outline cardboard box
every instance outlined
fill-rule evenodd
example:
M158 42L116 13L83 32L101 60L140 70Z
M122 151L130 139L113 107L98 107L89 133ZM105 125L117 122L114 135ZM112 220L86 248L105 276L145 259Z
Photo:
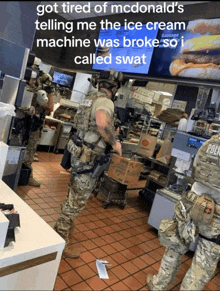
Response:
M151 104L154 105L154 116L156 117L161 113L162 105L160 104L153 104L155 103Z
M149 96L145 95L142 94L137 91L133 91L132 96L132 98L144 103L148 103L151 104L153 100L153 98Z
M185 111L187 104L187 102L186 101L174 100L172 104L172 108L177 109L181 109L179 110Z
M155 148L157 143L157 137L153 136L150 135L146 133L142 133L140 137L140 140L138 146L137 153L138 153L144 156L148 157L152 157L154 153Z
M155 103L162 104L165 97L165 96L158 93L155 93L155 94L153 98L153 103Z
M136 91L141 94L152 98L152 100L155 94L155 92L146 88L147 87L138 87Z
M147 89L146 87L139 87L135 90L134 90L131 97L138 100L142 102L151 104L153 101L155 94L155 92Z
M138 181L141 171L142 167L142 163L139 162L126 157L122 157L118 155L114 154L113 154L111 163L107 172L108 176L117 181L121 183L127 185L131 179L133 183Z

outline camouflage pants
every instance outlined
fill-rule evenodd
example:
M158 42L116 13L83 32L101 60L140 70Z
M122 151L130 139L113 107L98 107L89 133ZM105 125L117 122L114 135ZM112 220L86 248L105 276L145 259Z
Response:
M220 245L215 244L215 243L199 237L197 247L193 259L192 263L183 280L181 285L180 290L202 290L205 286L211 279L216 269L218 262L220 259ZM153 290L167 290L168 286L174 278L178 269L180 265L183 254L189 250L190 240L185 245L185 249L182 244L178 245L173 243L171 238L170 245L166 249L165 253L162 259L160 268L157 275L153 276L153 284L154 286ZM220 234L220 221L218 217L214 217L212 223L208 224L200 223L198 225L198 232L207 237L216 237L216 235ZM181 237L184 231L184 220L180 219L180 213L178 213L178 207L175 207L175 211L177 215L178 227L179 233ZM186 209L190 209L190 203L188 203L183 199L182 202L186 208ZM186 226L189 221L185 221ZM180 205L178 201L177 206ZM187 232L190 233L190 230Z
M54 228L56 232L60 234L61 237L68 243L69 232L73 224L74 220L78 215L85 207L88 199L96 184L96 180L91 177L92 173L87 173L89 174L71 175L71 179L68 191L67 197L64 201L61 208L61 213L56 223Z
M192 263L183 280L181 285L180 290L202 290L205 286L211 279L214 274L217 267L218 262L220 258L220 246L212 242L206 240L202 238L199 238L196 250L193 259ZM173 250L171 245L171 247L167 248L161 262L161 265L157 275L153 277L154 290L167 290L169 284L173 280L180 265L183 254L179 253L178 250Z
M41 130L39 129L35 131L30 133L30 134L27 147L26 148L26 153L23 162L25 165L31 169L31 173L30 177L34 177L33 176L32 162L34 161L34 155L37 149L37 145L40 139L41 135Z

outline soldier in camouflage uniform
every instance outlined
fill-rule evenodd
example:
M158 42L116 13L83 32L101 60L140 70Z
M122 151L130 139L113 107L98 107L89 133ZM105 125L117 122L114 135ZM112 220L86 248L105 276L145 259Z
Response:
M32 115L32 118L35 124L33 125L29 136L28 143L26 149L26 153L23 162L25 165L31 169L30 179L29 177L28 185L38 187L42 184L34 178L33 175L32 163L34 160L34 155L37 149L37 145L41 137L41 133L42 125L46 116L50 114L53 110L53 95L51 91L50 94L43 90L45 85L38 77L37 70L34 65L33 69L36 70L32 72L36 74L33 79L31 78L26 87L27 90L35 93L32 102L31 108L27 111L23 110L26 114ZM46 87L50 84L46 83ZM52 79L50 76L50 83ZM48 78L46 80L48 83ZM23 108L18 108L21 110Z
M113 122L114 104L112 100L122 79L122 73L111 70L107 71L101 72L99 77L92 78L91 82L95 88L98 82L99 91L90 93L79 105L75 118L75 127L77 130L76 134L70 139L67 145L67 149L71 154L71 164L72 168L71 173L71 178L68 190L67 198L64 201L61 209L61 213L56 223L54 229L66 240L66 246L64 250L65 255L76 259L79 255L79 251L75 248L71 248L68 243L69 232L73 225L73 221L84 208L88 199L95 187L97 180L91 176L96 157L104 156L105 150L107 143L111 144L114 150L118 152L121 156L121 143L115 140L115 135Z
M198 243L191 266L187 272L181 284L180 290L202 290L211 279L215 272L220 256L220 181L219 177L220 169L220 135L216 135L202 145L198 152L194 161L194 182L190 191L183 193L181 199L175 206L175 219L171 220L162 220L160 226L158 235L162 245L166 246L166 250L162 260L160 268L157 275L148 274L147 281L150 290L167 290L169 284L174 278L180 264L183 254L187 252L191 243L195 240L195 236L199 235Z

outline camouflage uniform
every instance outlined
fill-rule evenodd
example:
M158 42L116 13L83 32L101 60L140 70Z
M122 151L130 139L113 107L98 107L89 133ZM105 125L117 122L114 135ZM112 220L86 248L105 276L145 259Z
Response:
M37 149L37 146L41 136L41 130L40 128L35 131L30 133L27 146L26 147L26 151L25 156L23 162L27 167L31 169L31 172L30 177L33 177L33 172L32 163L34 160L34 155Z
M162 220L158 234L161 242L166 248L158 274L150 278L151 275L147 277L147 282L151 290L167 290L168 285L174 278L180 264L183 254L187 252L190 244L198 233L200 235L192 263L183 280L181 285L180 290L202 290L206 284L210 281L216 269L220 256L220 245L210 240L217 239L220 234L220 182L219 175L220 165L219 161L220 153L220 135L214 135L211 139L204 143L197 153L194 163L195 169L195 181L191 190L187 193L183 193L181 200L175 206L175 220Z
M40 127L35 131L31 131L29 136L28 143L26 147L26 153L23 162L25 165L31 169L31 172L30 177L32 177L33 179L32 163L34 160L34 155L37 149L37 146L39 141L41 137L41 127ZM34 95L32 103L32 105L35 109L35 115L40 117L43 123L43 121L48 114L49 112L41 106L38 105L35 98L37 96L35 95ZM31 88L33 87L28 86L30 89L31 90L36 93L36 88Z
M87 161L82 159L82 157L85 152L85 148L89 149L83 144L83 147L78 146L70 139L66 147L71 154L71 166L72 166L70 183L68 189L68 194L61 207L61 213L56 223L54 228L65 240L68 243L69 232L77 215L83 210L89 197L96 185L97 180L93 178L90 170L94 165L94 161L97 156L104 155L106 144L104 140L100 135L97 129L95 116L92 116L91 111L95 100L102 100L111 102L113 110L114 108L114 104L109 98L106 93L94 92L87 96L86 100L92 100L91 106L87 108L87 113L85 113L85 108L81 107L77 110L75 121L75 125L80 135L84 136L83 140L90 143L95 143L95 148L90 152L89 150L89 157ZM108 109L107 104L97 108L98 109ZM84 173L79 173L79 169L89 171ZM112 116L113 118L113 111Z

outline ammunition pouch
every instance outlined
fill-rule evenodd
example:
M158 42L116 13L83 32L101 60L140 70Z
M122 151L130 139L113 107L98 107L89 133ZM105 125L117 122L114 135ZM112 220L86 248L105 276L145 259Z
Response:
M159 227L158 236L159 239L161 244L162 245L166 247L171 247L177 250L178 250L179 253L183 254L188 250L188 246L183 243L180 238L178 234L178 222L174 219L165 219L167 220L162 220Z
M81 139L76 135L73 135L69 141L67 145L67 150L71 153L72 167L72 171L76 173L77 174L84 174L93 172L95 167L94 164L96 165L96 157L97 153L94 152L94 149L98 143L100 139L100 138L95 142L94 143L90 143L86 142ZM97 176L93 176L93 178L97 178Z
M215 203L213 199L209 196L204 194L205 195L199 196L195 202L191 211L191 217L194 222L196 223L200 222L198 223L210 224L212 221L214 214L215 207Z
M92 149L83 144L82 147L82 152L80 157L80 161L82 161L84 163L89 163L91 161L92 157Z
M83 141L75 135L73 134L71 138L71 139L76 146L81 147L82 147L83 143Z
M67 144L67 149L71 154L74 158L79 158L81 154L82 150L82 143L81 145L76 143L73 139L70 139Z
M71 156L75 157L73 158L78 158L80 155L82 151L82 150L81 146L76 145L76 144L71 138L68 142L64 151L64 154L62 160L60 164L63 168L67 170L71 168Z
M92 143L87 142L78 137L77 135L73 134L73 136L71 138L72 142L78 147L82 149L80 154L82 155L77 155L77 158L80 158L83 162L87 162L87 163L92 160L93 156L93 151L99 142L102 138L101 135L96 142Z

